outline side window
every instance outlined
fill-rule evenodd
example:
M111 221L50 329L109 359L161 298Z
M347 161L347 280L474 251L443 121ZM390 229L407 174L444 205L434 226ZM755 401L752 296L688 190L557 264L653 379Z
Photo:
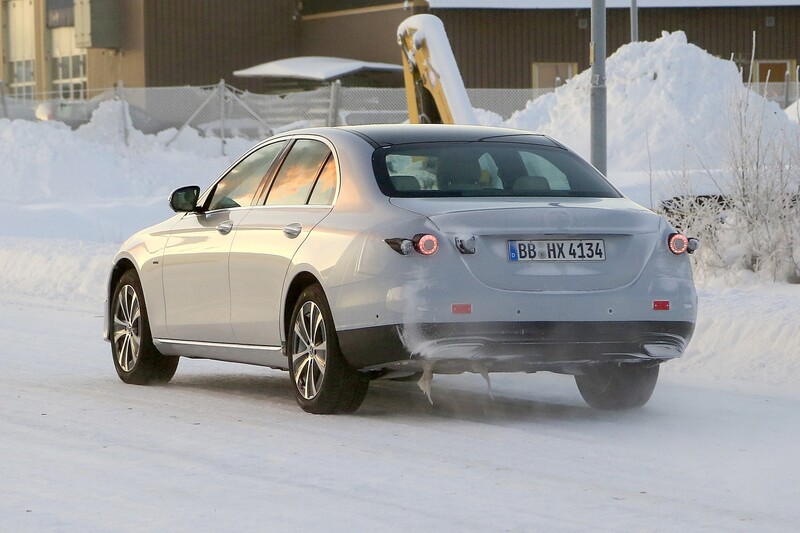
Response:
M213 210L246 206L250 205L264 176L277 156L284 147L287 141L280 141L263 147L249 155L226 174L217 184L208 204L208 210Z
M542 156L526 151L520 151L520 156L529 176L536 177L543 177L547 180L550 190L562 190L567 191L571 189L566 175L553 164Z
M309 193L322 166L330 153L329 148L322 142L313 140L301 139L294 144L284 161L267 196L266 205L304 205L309 197Z
M336 165L332 154L328 158L315 184L308 203L311 205L329 205L333 203L336 190Z

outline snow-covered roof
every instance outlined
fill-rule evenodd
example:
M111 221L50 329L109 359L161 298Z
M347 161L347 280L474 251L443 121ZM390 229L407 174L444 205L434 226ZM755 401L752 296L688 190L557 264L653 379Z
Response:
M432 9L453 9L457 8L466 9L584 9L591 8L591 0L427 0ZM800 1L796 0L637 0L638 8L687 8L710 7L765 7L788 6L800 6ZM630 8L632 0L606 0L606 8Z
M283 78L318 81L331 81L341 77L365 71L402 71L402 65L376 62L367 62L358 60L334 57L316 56L300 56L268 62L233 72L236 77L256 77Z

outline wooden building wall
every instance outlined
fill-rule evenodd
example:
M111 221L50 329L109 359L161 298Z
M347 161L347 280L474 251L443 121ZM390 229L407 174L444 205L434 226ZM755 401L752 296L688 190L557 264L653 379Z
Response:
M405 10L401 4L384 8L355 10L340 12L315 14L303 16L300 34L300 55L319 55L352 58L362 60L400 64L401 60L400 50L397 44L396 31L399 24L406 18L414 14L413 10Z
M142 87L146 85L145 72L144 9L144 0L121 0L121 49L117 50L94 48L87 49L87 86L92 97L92 90L112 88L120 79L126 87Z
M470 87L494 87L527 88L532 87L531 66L533 62L577 62L580 70L588 68L588 52L590 37L590 10L510 10L441 9L430 11L442 19L466 85ZM749 60L753 30L757 32L756 59L800 59L800 9L789 7L760 7L756 8L699 8L673 9L639 8L639 40L652 40L660 36L662 31L684 30L688 40L715 55L727 58L734 54L737 60ZM607 15L608 49L609 55L630 38L629 9L609 9ZM767 16L774 17L775 27L766 27ZM580 19L587 21L585 29L580 27Z
M147 86L210 85L222 79L239 88L254 91L263 90L263 83L258 79L234 78L232 72L268 61L298 55L299 20L295 16L295 0L144 0L145 76Z

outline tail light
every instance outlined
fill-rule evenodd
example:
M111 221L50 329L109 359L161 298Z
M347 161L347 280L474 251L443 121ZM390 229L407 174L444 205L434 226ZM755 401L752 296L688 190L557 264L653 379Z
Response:
M680 233L674 233L669 235L668 242L668 246L670 250L673 254L679 255L685 253L689 248L689 239L684 235Z
M416 234L412 240L415 250L420 254L428 256L433 255L439 248L438 240L434 235L428 234Z
M414 236L412 239L400 238L385 239L385 242L395 251L402 255L408 255L413 249L422 255L429 256L435 254L438 249L439 245L437 237L433 235L420 233Z

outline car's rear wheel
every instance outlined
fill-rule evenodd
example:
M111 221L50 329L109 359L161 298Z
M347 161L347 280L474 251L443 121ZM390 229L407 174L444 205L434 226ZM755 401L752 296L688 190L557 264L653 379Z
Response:
M659 372L659 365L634 363L615 365L605 365L587 370L585 374L574 376L579 390L586 403L595 408L611 410L616 410L637 408L646 404L652 395L656 384Z
M111 306L111 342L114 365L121 380L126 383L144 385L155 383L166 383L174 376L180 357L162 355L153 345L141 283L134 271L130 270L122 275L115 288Z
M297 401L301 408L308 412L318 414L347 413L356 411L363 401L369 385L368 379L348 365L341 352L331 313L322 288L318 285L311 285L302 292L294 307L289 328L287 349L292 387Z

